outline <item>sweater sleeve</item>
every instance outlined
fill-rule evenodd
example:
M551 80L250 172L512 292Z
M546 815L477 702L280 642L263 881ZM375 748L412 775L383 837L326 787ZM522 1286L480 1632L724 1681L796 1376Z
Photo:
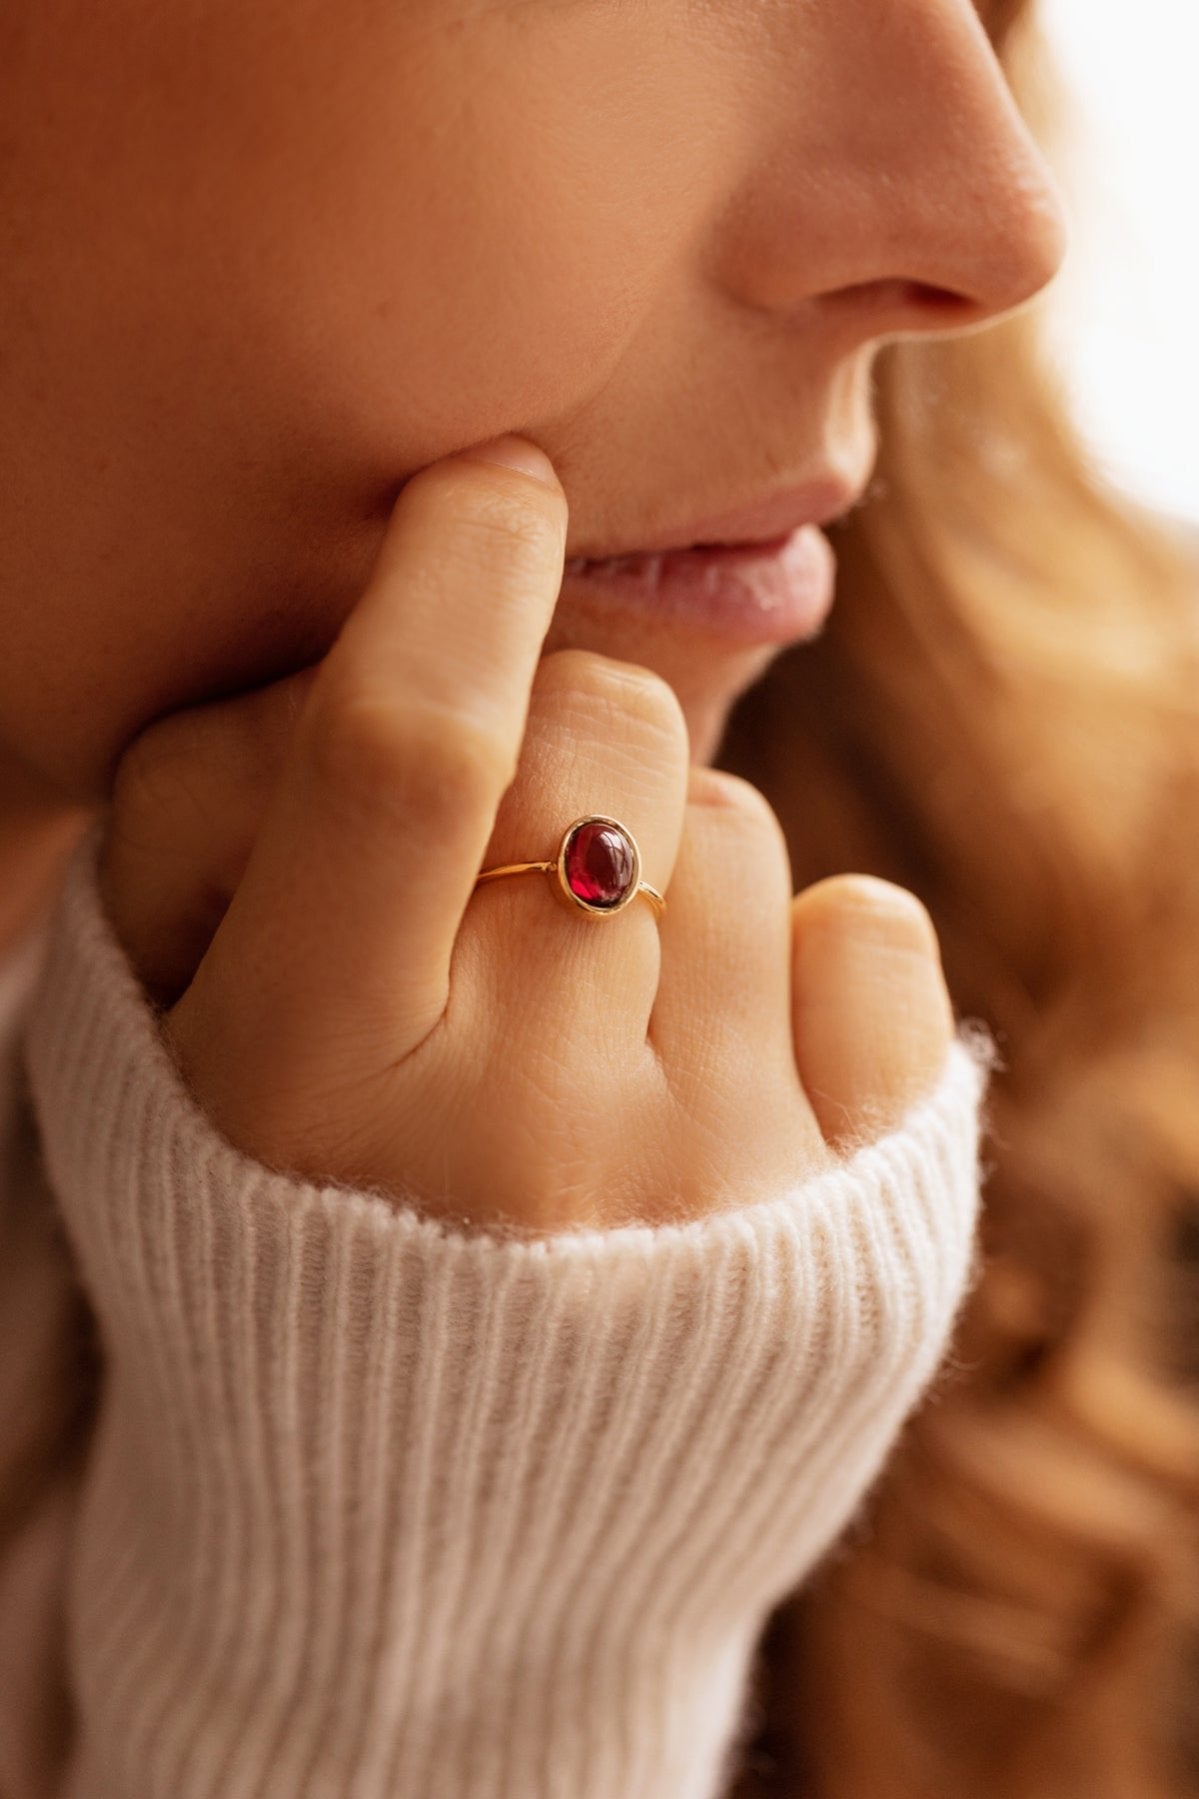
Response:
M982 1026L959 1027L938 1085L893 1131L773 1199L682 1223L520 1238L458 1233L390 1196L311 1182L248 1160L220 1137L188 1093L97 899L93 846L85 843L69 871L28 1025L27 1060L46 1164L100 1322L106 1372L72 1566L69 1666L80 1726L70 1794L85 1799L714 1799L734 1777L751 1661L768 1612L804 1578L874 1480L897 1430L938 1365L969 1273L978 1196L980 1107L994 1050Z
M20 1074L20 1024L35 977L41 938L36 932L0 960L0 1793L7 1799L49 1799L60 1792L64 1757L70 1732L70 1698L64 1663L64 1580L92 1395L88 1316L55 1206L41 1176L38 1144Z

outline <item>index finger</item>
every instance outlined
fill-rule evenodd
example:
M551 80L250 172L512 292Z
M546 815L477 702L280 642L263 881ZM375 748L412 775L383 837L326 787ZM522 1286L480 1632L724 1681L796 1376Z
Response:
M411 478L399 495L371 580L317 673L243 880L205 959L204 981L230 979L238 990L238 1009L306 1033L379 1030L396 1058L423 1039L445 1010L454 942L505 791L515 776L536 668L561 585L567 524L566 498L547 458L545 481L519 467L478 460L473 450L429 466Z

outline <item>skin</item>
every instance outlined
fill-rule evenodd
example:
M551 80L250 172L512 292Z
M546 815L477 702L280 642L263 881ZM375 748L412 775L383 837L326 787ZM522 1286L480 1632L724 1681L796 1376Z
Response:
M604 551L835 467L862 481L874 454L868 371L886 340L986 321L1032 297L1056 271L1064 249L1060 195L1018 116L974 10L965 0L841 0L835 5L700 0L471 0L213 0L205 6L9 0L0 14L2 441L0 757L46 798L95 799L133 735L163 712L300 668L324 653L368 579L399 484L438 457L510 430L548 452L570 502L568 556ZM697 761L710 758L722 716L771 655L563 611L546 646L579 645L655 668L684 702Z
M413 476L495 436L515 431L548 453L565 501L565 556L598 555L836 468L860 489L874 460L869 371L880 345L900 337L978 328L1034 297L1058 270L1066 242L1061 196L1013 104L978 18L968 0L661 0L403 0L215 0L201 9L131 0L10 3L0 15L1 449L6 475L0 519L0 787L0 851L12 871L9 934L27 918L81 810L106 798L131 750L159 722L321 663L369 588ZM697 785L734 701L778 652L554 603L551 591L523 758L502 826L524 846L544 835L547 800L534 782L539 742L591 762L590 796L614 761L646 754L636 709L653 712L676 782L658 829L659 886L716 784ZM811 1149L874 1096L898 1111L939 1063L949 1012L917 901L853 876L802 895L791 915L794 1045L804 1089L780 1074ZM270 801L250 756L216 783L217 735L210 732L188 778L222 820L238 782L255 790L247 839L224 851L240 878ZM128 782L120 819L143 845L172 829L164 782ZM893 946L922 972L898 976L890 1015L906 1021L888 1052L875 1050L879 970ZM216 1002L192 1029L190 1069L199 1086L233 1020ZM114 912L165 878L144 861L108 893ZM607 729L580 747L575 716L605 694ZM643 671L628 706L611 703L612 664ZM786 985L779 877L770 979ZM277 718L263 732L271 771L286 766ZM526 1010L541 974L533 944L524 976ZM768 1180L797 1145L782 1127ZM613 812L631 797L616 778L603 789ZM125 939L140 958L162 953L160 941Z
M164 1035L201 1105L248 1153L407 1195L456 1219L546 1227L666 1217L775 1194L902 1113L942 1067L953 1019L930 919L913 895L853 873L792 893L785 844L762 796L707 767L731 704L775 655L556 604L563 555L603 553L834 468L862 486L873 458L870 362L889 338L979 326L1033 296L1055 272L1064 245L1060 203L965 0L394 0L0 0L0 953L49 901L82 819L111 797L103 895L117 935L164 1010ZM560 912L530 876L469 892L477 868L538 853L565 819L595 808L629 820L669 908L659 923L641 901L601 924ZM510 430L549 452L556 484L452 455ZM449 702L423 754L413 754L431 678ZM486 754L463 753L480 702L495 724Z

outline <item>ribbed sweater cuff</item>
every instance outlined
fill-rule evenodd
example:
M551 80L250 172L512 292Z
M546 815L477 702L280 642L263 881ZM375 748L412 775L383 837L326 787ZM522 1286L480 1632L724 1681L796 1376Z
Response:
M980 1110L994 1051L981 1026L960 1027L937 1088L888 1135L772 1200L678 1224L587 1230L526 1241L460 1234L390 1200L268 1171L224 1142L185 1089L97 898L93 839L71 865L28 1021L26 1052L45 1159L102 1326L106 1395L74 1562L71 1653L82 1727L74 1793L108 1799L715 1799L730 1778L749 1668L761 1624L845 1524L941 1357L969 1272L978 1194Z

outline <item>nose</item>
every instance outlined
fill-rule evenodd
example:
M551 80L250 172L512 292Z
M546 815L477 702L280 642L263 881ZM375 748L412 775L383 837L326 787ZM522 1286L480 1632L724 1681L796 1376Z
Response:
M846 321L848 331L872 338L957 328L1002 316L1031 299L1054 278L1067 252L1068 228L1063 194L1019 110L972 0L840 0L833 7L795 7L776 29L789 34L782 53L769 59L770 87L762 92L754 159L728 209L725 273L745 302L780 313L818 304L825 321Z

